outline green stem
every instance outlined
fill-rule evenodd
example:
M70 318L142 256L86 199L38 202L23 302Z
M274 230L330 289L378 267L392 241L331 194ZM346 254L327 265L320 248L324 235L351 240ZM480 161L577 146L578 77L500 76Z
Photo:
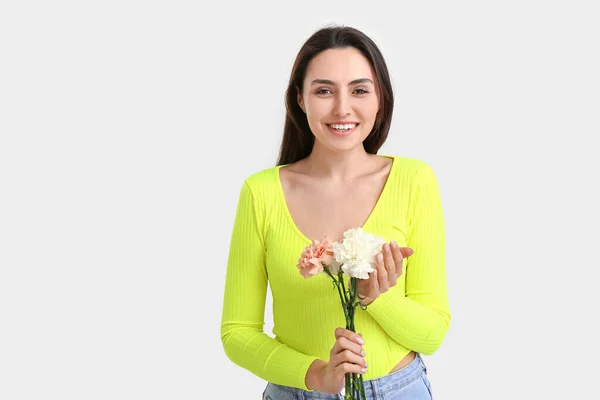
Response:
M350 278L349 286L350 288L350 297L349 308L350 316L349 321L347 321L351 331L355 332L354 319L357 303L356 304L357 292L357 278ZM352 374L353 399L362 399L366 400L366 394L364 388L363 374Z
M344 307L345 299L345 298L340 287L339 282L330 271L326 268L325 267L325 272L332 278L336 287L337 287L341 302L342 302L342 307Z
M361 399L366 400L366 394L364 386L363 376L361 375L359 375L359 387L361 395Z
M355 400L352 391L352 384L351 377L349 373L345 374L345 400Z
M356 308L360 303L356 303L357 293L357 278L350 278L347 292L344 281L343 271L338 271L338 280L334 276L326 267L325 272L332 278L338 290L346 322L346 329L356 333L354 323L354 319ZM366 396L362 374L347 373L345 376L345 400L366 400Z
M344 303L347 304L349 303L349 300L347 296L347 293L344 282L343 272L340 267L340 269L338 272L339 283L340 281L341 283L344 294Z

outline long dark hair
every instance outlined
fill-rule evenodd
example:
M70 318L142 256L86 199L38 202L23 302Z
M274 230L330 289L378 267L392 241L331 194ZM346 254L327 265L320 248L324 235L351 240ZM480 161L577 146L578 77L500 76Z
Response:
M320 29L311 35L301 48L293 65L288 86L286 92L286 116L282 141L277 165L291 164L306 157L311 153L314 143L314 136L309 127L307 117L297 102L297 93L303 91L303 83L308 65L313 58L322 51L330 49L352 47L358 50L366 57L374 71L379 95L380 108L372 130L363 143L365 149L368 153L376 154L387 138L391 123L394 103L394 98L388 70L383 56L375 42L362 32L354 28L346 26L329 26Z

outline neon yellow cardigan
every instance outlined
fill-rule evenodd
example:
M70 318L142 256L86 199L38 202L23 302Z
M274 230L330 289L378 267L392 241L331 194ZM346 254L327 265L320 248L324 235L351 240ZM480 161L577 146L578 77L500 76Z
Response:
M306 371L315 359L328 360L330 351L335 341L334 330L346 325L338 294L329 277L322 273L307 280L301 276L296 266L302 250L312 242L300 232L291 217L283 195L278 166L254 173L245 180L240 192L230 245L222 312L221 337L225 352L233 362L269 382L308 390L305 384ZM383 237L387 242L395 240L399 246L414 248L414 254L405 260L403 272L396 285L371 303L365 311L358 309L355 316L355 325L365 340L364 350L369 367L364 380L385 376L411 350L428 356L439 348L449 328L450 314L446 287L445 232L442 206L437 179L431 167L423 161L405 157L385 156L393 159L392 167L377 204L363 226L363 230ZM273 338L263 332L267 285L271 288L273 303Z

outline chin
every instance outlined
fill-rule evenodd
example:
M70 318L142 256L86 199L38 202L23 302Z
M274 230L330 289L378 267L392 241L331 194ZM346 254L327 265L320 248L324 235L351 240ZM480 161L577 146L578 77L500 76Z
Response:
M346 152L355 150L358 146L362 147L363 143L367 136L363 137L355 132L351 135L344 137L340 137L333 135L328 132L322 132L321 135L315 135L315 143L319 143L319 145L325 148L329 151L336 152Z
M326 147L331 151L339 153L348 152L355 150L358 147L362 147L362 142L348 142L343 144L339 143L328 143L324 146Z

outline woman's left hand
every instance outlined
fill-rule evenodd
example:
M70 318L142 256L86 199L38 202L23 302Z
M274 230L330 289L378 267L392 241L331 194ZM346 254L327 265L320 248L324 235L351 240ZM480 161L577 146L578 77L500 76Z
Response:
M375 260L376 269L370 274L369 279L357 279L357 292L363 306L368 305L383 293L387 291L396 284L398 277L403 273L403 259L408 257L413 254L413 249L405 247L399 247L394 240L389 244L383 244L381 252L376 255Z

